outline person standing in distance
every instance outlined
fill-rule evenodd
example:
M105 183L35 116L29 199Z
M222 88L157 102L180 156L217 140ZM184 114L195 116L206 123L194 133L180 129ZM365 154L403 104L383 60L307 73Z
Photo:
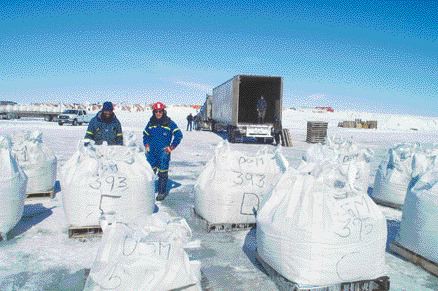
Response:
M280 139L282 130L282 126L281 119L279 115L277 115L276 117L275 115L273 127L274 127L274 135L275 143L277 146L280 145ZM284 140L283 143L284 145Z
M187 131L190 131L188 130L192 131L194 117L193 119L193 116L191 112L187 117L186 120L187 118Z
M88 126L84 140L84 144L87 145L92 141L94 141L96 145L101 145L105 140L108 145L123 145L123 136L121 124L117 118L114 113L114 107L112 103L108 101L103 104L102 110L97 113L95 117L92 118Z
M169 165L171 157L171 153L180 143L183 137L181 130L178 127L167 115L164 104L160 102L157 102L152 105L153 114L146 126L143 133L143 143L145 147L147 161L148 161L156 174L158 174L158 188L157 201L163 200L167 194L167 186Z
M265 121L265 116L267 108L267 103L263 96L261 96L257 102L256 109L257 109L258 117L258 123L264 123Z

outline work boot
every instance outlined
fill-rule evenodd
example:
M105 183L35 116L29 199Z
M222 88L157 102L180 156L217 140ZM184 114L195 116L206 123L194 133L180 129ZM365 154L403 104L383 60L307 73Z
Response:
M158 180L158 194L156 200L159 201L163 200L165 198L167 191L167 190L168 172L159 172L158 175L159 179Z
M165 196L166 196L165 193L158 193L157 198L156 196L156 201L160 201L164 200Z

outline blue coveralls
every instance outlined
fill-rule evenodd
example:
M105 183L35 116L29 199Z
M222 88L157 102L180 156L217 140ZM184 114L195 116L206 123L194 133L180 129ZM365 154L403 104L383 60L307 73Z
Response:
M123 137L121 124L115 115L106 123L101 117L102 112L101 111L96 114L96 116L92 118L88 126L85 137L85 144L90 140L94 140L96 145L101 145L105 141L110 145L123 145Z
M267 103L265 99L260 98L257 102L258 121L259 122L264 123L266 111L267 109Z
M146 155L147 161L148 161L156 174L158 172L159 179L158 184L158 193L167 194L167 185L169 165L171 157L171 154L165 152L165 148L169 146L173 149L177 147L181 141L183 136L181 131L176 124L165 114L161 119L157 119L153 115L145 128L143 134L143 145L149 145L150 150Z

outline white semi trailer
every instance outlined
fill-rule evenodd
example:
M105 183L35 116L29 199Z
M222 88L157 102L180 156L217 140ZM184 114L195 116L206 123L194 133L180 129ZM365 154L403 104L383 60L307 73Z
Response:
M214 88L211 100L211 127L213 131L226 130L229 142L234 142L243 137L253 137L260 141L271 143L274 135L273 128L275 117L281 121L282 105L283 82L281 77L271 76L245 75L238 75L220 85ZM264 123L258 123L257 102L262 95L267 103L267 108Z

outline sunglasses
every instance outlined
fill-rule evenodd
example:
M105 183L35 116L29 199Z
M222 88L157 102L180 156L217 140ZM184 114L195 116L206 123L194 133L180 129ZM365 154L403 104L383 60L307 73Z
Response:
M165 111L163 110L154 110L154 113L162 113Z

